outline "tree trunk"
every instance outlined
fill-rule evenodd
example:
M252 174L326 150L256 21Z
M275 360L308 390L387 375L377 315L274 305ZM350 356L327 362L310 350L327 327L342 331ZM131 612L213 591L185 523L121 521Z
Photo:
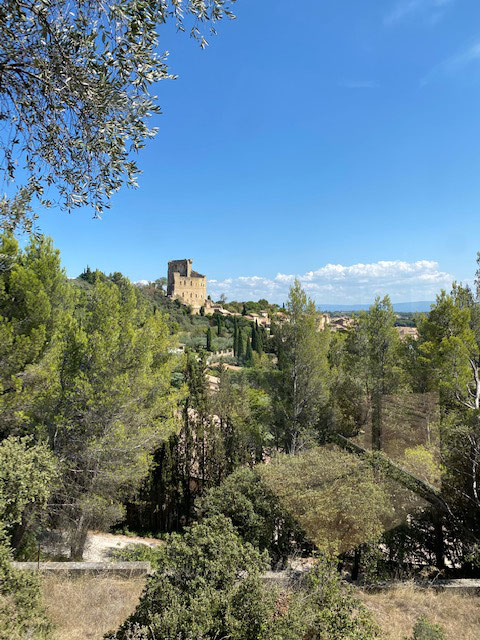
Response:
M437 489L386 457L379 458L375 454L356 444L340 434L334 433L330 435L330 441L336 444L345 450L360 456L369 461L374 467L380 465L388 476L398 482L424 499L448 517L455 519L451 510ZM457 526L461 526L457 519Z
M379 391L374 391L372 399L372 440L371 442L372 450L377 451L382 451L382 395Z
M445 548L443 526L443 520L441 515L437 512L433 514L434 530L434 549L436 561L436 566L439 571L445 571Z
M84 516L82 515L75 530L72 533L70 545L70 556L71 560L78 561L82 561L88 532L88 524Z
M351 574L351 578L352 582L358 582L360 571L361 550L360 547L357 547L354 552L354 558L352 570Z
M11 544L12 548L16 551L20 548L24 540L28 527L28 523L24 514L21 521L21 522L16 524L13 528L11 539Z

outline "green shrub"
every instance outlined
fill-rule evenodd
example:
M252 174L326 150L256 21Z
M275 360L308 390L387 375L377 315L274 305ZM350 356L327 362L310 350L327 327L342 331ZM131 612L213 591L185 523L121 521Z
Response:
M33 574L16 570L11 565L11 555L2 532L0 530L0 640L49 640L51 636L51 627L43 610L39 585L37 577Z
M139 543L132 543L121 549L115 550L113 551L112 556L115 561L135 561L150 562L153 568L156 568L159 563L160 563L163 556L163 551L161 547L152 547L148 545Z
M300 587L279 589L268 584L262 576L268 566L268 557L243 541L235 530L230 520L220 514L206 519L186 529L184 535L170 534L164 547L154 549L156 573L150 577L137 609L117 632L106 636L111 640L149 640L155 638L171 638L177 640L216 640L223 637L232 640L368 640L374 640L379 637L370 615L354 595L353 591L342 583L333 563L320 561ZM147 552L138 548L128 550L131 558Z
M304 544L304 539L303 535L292 519L282 510L276 497L265 485L258 474L253 470L246 467L242 467L231 474L217 487L210 489L203 498L197 502L197 512L200 519L218 515L223 515L231 520L235 528L244 541L250 543L261 550L267 550L274 563L284 560L297 550L298 546Z
M318 559L314 568L306 577L304 587L307 593L304 608L304 616L309 619L309 640L373 640L382 636L370 613L357 597L352 586L344 583L336 569L334 561L323 557Z
M422 617L417 620L413 630L413 635L411 640L446 640L446 636L442 628L438 625L430 623L426 618Z
M133 630L139 637L143 633L149 638L218 638L227 637L231 640L248 640L274 637L266 634L275 623L275 596L273 591L266 588L260 574L268 567L268 558L248 544L243 543L228 519L222 516L215 516L188 528L183 535L173 534L169 536L166 546L158 550L157 571L149 580L138 607L118 632L107 637L118 640L126 640L133 635Z

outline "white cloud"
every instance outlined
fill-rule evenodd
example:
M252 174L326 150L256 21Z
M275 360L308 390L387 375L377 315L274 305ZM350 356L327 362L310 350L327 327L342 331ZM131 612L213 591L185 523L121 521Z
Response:
M282 302L287 298L289 288L296 276L310 296L318 303L369 303L378 295L389 294L394 302L432 300L441 288L449 288L454 276L440 270L437 262L428 260L420 260L413 262L391 260L372 263L360 263L352 265L327 264L315 270L300 274L289 274L279 273L273 278L258 276L242 276L221 281L214 279L208 281L208 290L214 299L218 299L223 292L229 300L241 300L265 298L272 302Z
M480 61L480 41L479 41L469 46L466 50L464 50L455 56L454 56L448 60L443 64L446 70L453 71L460 69L474 62Z
M421 84L423 86L428 84L438 76L449 75L453 75L459 72L473 64L480 62L480 40L471 44L456 54L437 65L422 79Z
M434 24L438 22L443 16L445 11L449 5L453 4L454 0L399 0L387 14L384 19L385 26L392 26L413 16L419 15L429 23Z

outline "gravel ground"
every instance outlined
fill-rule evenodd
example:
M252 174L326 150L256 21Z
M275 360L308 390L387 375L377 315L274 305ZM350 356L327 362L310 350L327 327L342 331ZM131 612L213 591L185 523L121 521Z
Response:
M84 554L84 561L91 562L108 562L112 560L112 552L123 548L131 544L143 544L150 547L161 546L163 542L154 538L147 538L135 536L129 536L90 531L88 535L87 542Z
M83 558L84 562L111 562L113 551L121 549L131 544L143 544L150 547L161 546L163 542L155 538L149 538L130 535L131 536L94 531L90 531L88 535ZM41 542L41 551L48 556L49 560L67 560L69 557L69 548L64 534L58 530L52 530L45 535Z

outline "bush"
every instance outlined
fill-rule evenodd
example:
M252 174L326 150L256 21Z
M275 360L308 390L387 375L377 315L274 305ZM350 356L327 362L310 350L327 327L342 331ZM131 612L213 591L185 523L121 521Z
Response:
M41 602L40 589L36 575L16 570L10 564L11 556L3 535L0 531L0 640L47 640L51 638L51 627L45 615Z
M210 489L203 498L198 501L197 509L200 519L222 514L231 520L236 530L243 540L262 550L267 550L274 563L285 561L304 541L303 535L292 519L282 510L276 497L265 485L255 470L243 467L231 474L217 487Z
M261 578L268 565L268 557L241 540L228 519L222 516L216 516L187 528L184 535L170 534L165 548L158 550L157 573L150 577L137 609L117 632L107 637L112 639L123 640L144 635L148 638L218 638L227 637L231 640L274 639L282 636L274 635L274 629L283 623L276 615L276 591L267 588Z
M307 575L305 587L308 595L306 599L304 617L309 619L309 640L373 640L381 637L379 629L369 612L356 596L352 587L343 582L335 567L335 562L322 557L317 562L313 570Z
M438 625L433 624L429 622L426 618L423 617L418 619L414 627L413 631L413 635L411 640L446 640L445 634L442 628Z
M262 575L268 565L267 553L260 552L241 540L230 520L220 514L206 519L187 528L184 535L170 534L165 547L155 549L156 573L150 577L137 609L117 632L106 636L111 640L149 640L155 638L171 638L177 640L211 640L222 638L233 640L364 640L375 640L378 636L377 629L366 609L342 582L332 563L321 560L299 588L287 588L282 591L267 584Z
M140 543L132 543L121 549L115 550L113 551L112 556L115 561L135 561L150 562L153 568L156 568L160 563L163 556L163 552L162 547L155 546L155 547Z

